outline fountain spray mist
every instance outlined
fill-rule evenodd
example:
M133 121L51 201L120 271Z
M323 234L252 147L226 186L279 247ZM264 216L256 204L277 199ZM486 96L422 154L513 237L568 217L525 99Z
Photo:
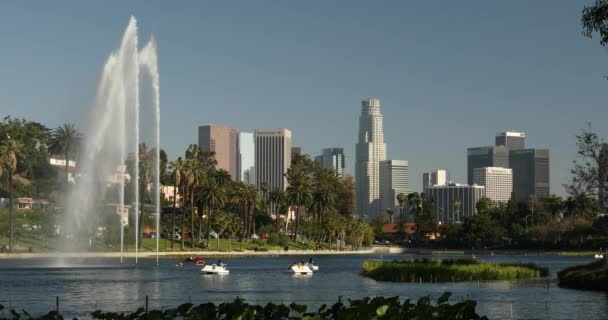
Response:
M124 217L125 202L127 197L125 193L126 181L130 181L133 185L132 204L130 213L134 218L136 261L139 243L139 202L144 200L139 198L139 176L140 112L145 111L140 109L140 70L144 70L152 86L152 110L154 117L154 143L153 197L154 195L157 240L159 235L160 207L159 153L160 147L160 123L159 76L157 62L156 44L153 38L139 51L138 47L137 20L131 17L118 48L110 54L102 70L93 107L81 158L79 162L76 184L69 194L61 230L65 238L63 250L83 249L77 245L81 243L91 243L84 239L94 239L100 225L99 216L109 202L116 202L119 212L116 219L120 221L121 263L123 258L125 236L124 229L130 219ZM125 164L127 150L131 150L129 165ZM127 174L127 166L131 167L131 174ZM158 258L158 239L157 241L157 260Z

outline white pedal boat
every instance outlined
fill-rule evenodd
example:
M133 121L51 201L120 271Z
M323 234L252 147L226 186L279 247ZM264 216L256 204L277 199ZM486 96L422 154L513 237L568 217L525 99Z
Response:
M602 259L604 258L603 254L595 254L594 257L596 259Z
M294 265L290 267L289 272L290 272L297 275L311 275L313 274L313 270L307 265Z
M319 269L319 266L318 266L315 264L309 263L308 266L311 270L316 271L320 270Z
M206 274L229 274L229 271L224 264L224 266L213 264L210 265L206 265L201 269L201 273Z

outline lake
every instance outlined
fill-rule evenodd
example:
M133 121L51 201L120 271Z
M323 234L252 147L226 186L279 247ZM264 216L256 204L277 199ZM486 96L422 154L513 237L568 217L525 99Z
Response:
M400 283L378 282L360 275L362 261L369 259L386 260L420 258L457 258L468 257L461 255L423 255L401 254L397 255L374 255L322 256L314 257L321 270L310 277L294 276L285 272L292 262L309 258L301 256L256 257L224 259L232 274L225 276L200 275L198 267L188 263L182 268L173 267L178 259L161 259L158 268L154 259L141 259L136 267L132 258L121 265L118 259L72 259L60 261L45 259L28 259L0 260L0 304L39 313L54 309L57 295L61 314L86 318L92 310L119 311L133 311L144 304L148 295L150 308L173 307L185 302L197 303L230 301L239 296L252 303L281 302L296 302L317 307L325 303L330 304L342 299L381 295L415 299L425 295L435 299L447 290L453 293L452 300L469 299L478 300L478 312L493 319L549 318L554 319L606 319L608 315L608 294L601 292L593 292L559 288L555 279L558 271L569 266L591 262L592 258L548 255L508 255L476 256L481 260L493 262L518 262L533 263L550 268L550 279L517 282L501 281L450 283Z

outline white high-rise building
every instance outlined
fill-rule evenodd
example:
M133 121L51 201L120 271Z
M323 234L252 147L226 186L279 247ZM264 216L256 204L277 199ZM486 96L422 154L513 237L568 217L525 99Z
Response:
M437 169L436 171L423 173L423 190L427 189L428 187L437 186L446 186L449 182L449 175L447 171L445 170Z
M386 159L386 146L384 142L383 125L383 119L380 109L380 100L372 98L368 99L362 101L362 111L359 121L359 129L358 142L356 145L356 173L357 199L357 211L359 215L372 218L382 215L380 204L380 190L379 183L380 177L379 163Z
M508 202L511 197L513 189L513 178L512 169L497 167L483 167L474 169L474 184L485 187L485 197L496 202Z
M285 174L290 166L291 162L291 152L292 134L289 129L255 129L255 173L256 185L259 189L264 181L269 184L270 190L285 190L287 186L287 181Z
M409 184L408 161L402 160L385 160L380 162L379 166L380 170L380 198L381 210L393 209L399 206L397 199L397 195L402 193L406 195L409 193ZM399 212L397 209L395 212Z
M255 185L256 181L255 180L255 140L254 133L240 132L238 135L238 161L237 165L238 171L238 177L237 181Z
M485 195L485 187L476 185L464 185L449 183L448 185L442 186L434 186L428 187L425 191L428 197L433 203L433 209L439 222L446 223L460 223L464 221L464 218L477 214L476 205Z

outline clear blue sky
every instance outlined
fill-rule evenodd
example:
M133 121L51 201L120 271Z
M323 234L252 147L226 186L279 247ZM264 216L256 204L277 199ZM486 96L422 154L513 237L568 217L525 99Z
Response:
M466 182L466 147L492 144L496 131L525 130L528 146L551 148L552 193L562 194L575 153L575 136L590 120L601 135L608 137L607 81L602 78L608 71L608 56L597 40L581 36L580 12L589 1L352 1L274 1L96 1L4 1L0 4L0 114L35 119L53 128L65 122L75 122L84 130L100 69L111 50L116 48L131 13L138 18L141 43L153 33L158 42L161 79L161 115L162 145L173 158L190 143L196 143L196 126L210 123L229 124L244 132L259 128L287 127L294 131L294 143L313 156L323 147L342 146L347 150L349 172L354 170L354 150L361 99L372 96L381 99L389 158L410 160L411 187L421 189L421 172L435 168L447 168L456 182Z

